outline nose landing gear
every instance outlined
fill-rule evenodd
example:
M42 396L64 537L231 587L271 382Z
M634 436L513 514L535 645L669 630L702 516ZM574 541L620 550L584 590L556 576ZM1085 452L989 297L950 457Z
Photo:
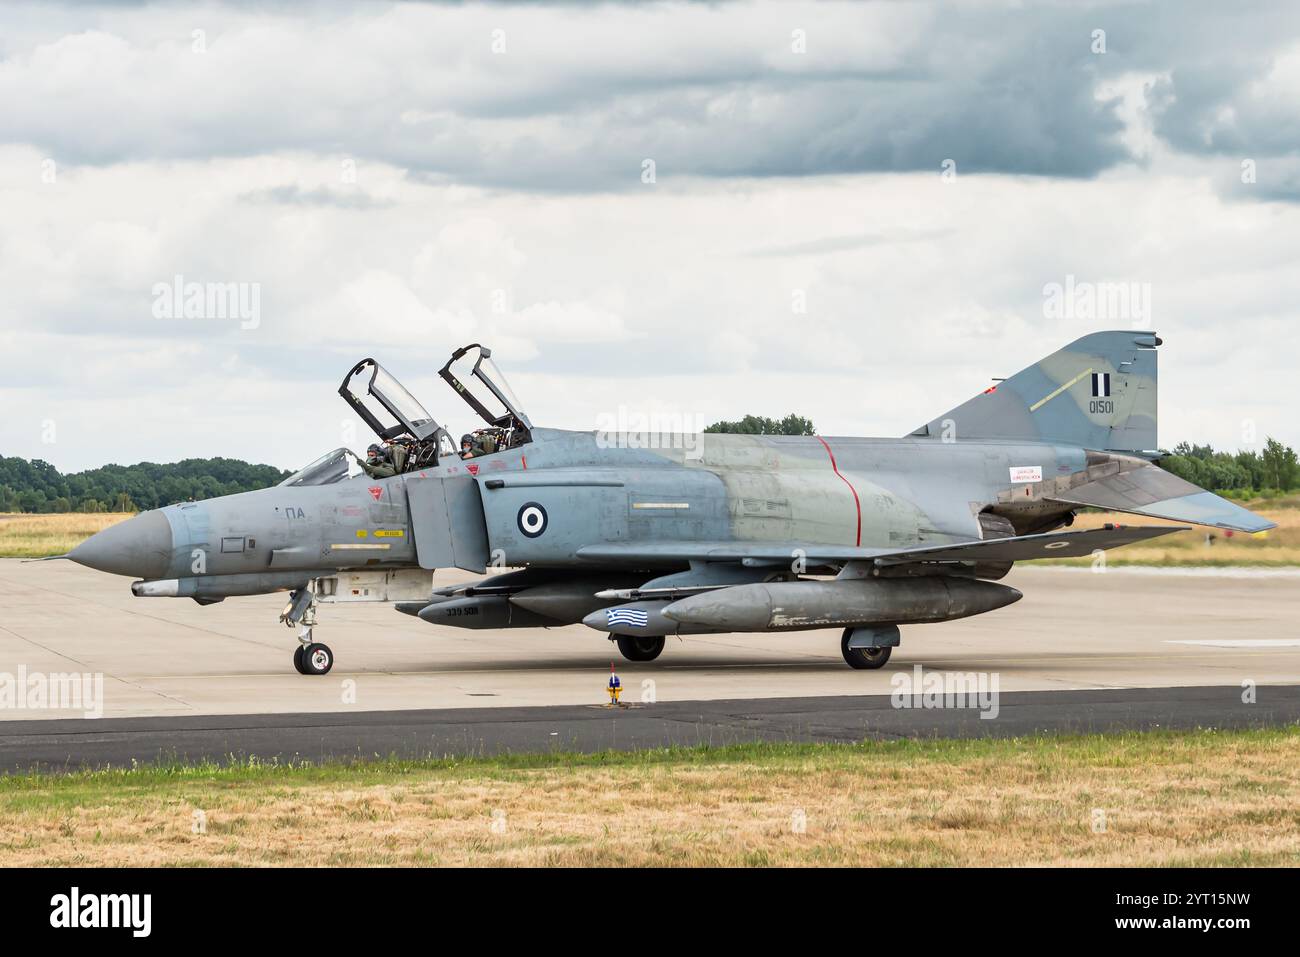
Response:
M324 675L330 671L334 660L332 651L328 646L313 641L313 628L316 623L317 602L315 594L310 587L291 592L289 602L280 616L280 621L290 628L297 627L299 646L294 652L293 659L295 668L301 675Z
M304 675L325 675L332 669L333 657L331 649L322 643L307 642L294 651L294 661L296 669Z

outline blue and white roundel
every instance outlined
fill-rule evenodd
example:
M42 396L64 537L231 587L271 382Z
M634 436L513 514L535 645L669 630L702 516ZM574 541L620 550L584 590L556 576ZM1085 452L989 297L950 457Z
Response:
M541 535L546 530L548 522L547 512L541 504L534 502L524 503L517 515L517 524L519 529L526 537L535 538Z

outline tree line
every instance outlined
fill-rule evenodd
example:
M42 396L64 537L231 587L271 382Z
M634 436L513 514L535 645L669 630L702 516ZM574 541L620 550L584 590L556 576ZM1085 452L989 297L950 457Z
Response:
M291 474L269 465L258 465L227 458L191 459L165 464L142 462L131 466L109 465L64 476L47 461L0 456L0 512L50 513L55 512L130 512L269 487Z
M719 421L705 428L705 433L812 436L816 434L815 428L811 420L792 413L779 420L763 416L747 415L739 421Z
M1246 497L1264 493L1293 491L1300 487L1300 467L1295 450L1269 437L1262 451L1239 451L1235 453L1216 451L1209 445L1196 445L1183 442L1159 462L1161 467L1194 484L1233 497Z

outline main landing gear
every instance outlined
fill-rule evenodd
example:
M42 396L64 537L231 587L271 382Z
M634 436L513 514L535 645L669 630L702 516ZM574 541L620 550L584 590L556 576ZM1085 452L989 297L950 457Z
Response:
M612 635L610 639L615 641L622 656L629 661L638 662L646 662L654 660L661 654L665 645L665 637Z
M317 602L314 592L309 587L293 591L288 604L280 616L281 622L292 628L297 627L299 646L292 655L295 668L301 675L324 675L330 671L334 662L332 650L328 646L313 641L313 628L316 623Z
M851 627L844 629L841 640L841 650L845 661L852 668L860 670L874 670L882 668L890 659L892 648L900 643L900 633L897 626Z

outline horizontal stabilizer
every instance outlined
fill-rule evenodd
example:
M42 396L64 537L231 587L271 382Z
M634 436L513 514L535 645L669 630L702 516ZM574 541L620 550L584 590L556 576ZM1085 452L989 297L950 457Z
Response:
M1276 524L1236 504L1154 466L1145 466L1102 477L1062 492L1046 495L1050 499L1068 504L1088 506L1253 533L1273 528Z

